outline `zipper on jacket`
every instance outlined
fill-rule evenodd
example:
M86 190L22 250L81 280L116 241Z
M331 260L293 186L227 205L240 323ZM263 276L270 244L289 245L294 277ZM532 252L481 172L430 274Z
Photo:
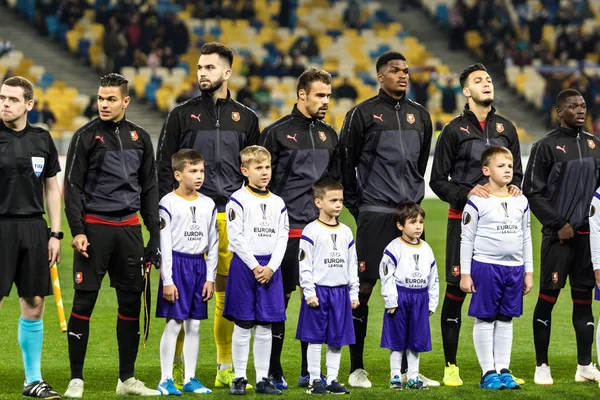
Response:
M121 138L120 137L120 132L119 127L116 127L114 132L117 138L119 145L121 154L120 159L122 169L123 173L123 177L125 181L128 181L128 177L125 166L124 154L124 150ZM125 202L129 207L129 201L128 203L127 198L125 198Z
M222 190L221 177L222 163L221 165L220 142L220 107L217 102L215 105L216 125L215 123L216 131L216 137L215 141L216 145L216 151L215 158L216 166L215 177L217 189L217 196L221 195Z
M315 127L314 121L313 120L309 126L309 134L311 142L313 156L315 156L316 150L314 138L313 136L314 134L313 128ZM317 175L316 167L313 159L312 165L315 178L317 179L321 178Z
M398 126L399 134L399 139L401 151L403 156L405 156L405 151L402 139L402 129L401 125L400 114L399 114L401 106L399 102L397 102L397 103L394 108L395 108L396 115ZM376 150L375 148L374 151Z
M491 145L489 139L488 128L489 130L489 123L487 123L492 121L486 121L485 128L486 143L486 147L490 147Z

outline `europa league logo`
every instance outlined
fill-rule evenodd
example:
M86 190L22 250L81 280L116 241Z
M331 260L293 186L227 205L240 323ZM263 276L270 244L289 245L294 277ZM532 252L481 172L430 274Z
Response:
M505 214L505 218L509 218L508 207L507 202L502 202L501 205L503 209Z
M260 208L262 212L263 220L264 220L268 219L266 217L266 213L267 205L263 203L264 204L260 204Z
M414 254L413 257L415 264L415 270L418 271L419 271L419 258L420 258L419 254Z
M335 251L339 250L337 248L336 237L337 239L337 234L331 234L331 237L333 245L333 250Z
M192 218L192 223L195 224L197 223L196 216L196 207L191 205L190 210Z

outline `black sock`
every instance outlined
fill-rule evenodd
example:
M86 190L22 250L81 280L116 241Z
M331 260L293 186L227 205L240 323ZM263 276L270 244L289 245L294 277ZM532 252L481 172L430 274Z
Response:
M550 340L552 310L557 300L560 290L546 290L542 289L538 295L538 299L533 316L533 331L536 356L536 361L537 367L544 363L548 365L548 351Z
M86 354L89 335L89 330L90 318L88 317L72 313L69 319L68 328L68 348L70 363L71 375L70 379L83 379L83 367Z
M285 333L285 322L284 321L280 322L275 322L271 323L272 342L272 346L270 360L269 372L269 376L274 375L278 376L283 374L281 363L281 355L284 341Z
M574 290L572 287L571 292L573 307L572 321L576 335L578 365L589 365L592 361L592 347L594 336L594 320L592 310L592 290Z
M351 364L350 369L350 373L354 372L357 369L364 369L363 356L365 338L367 333L368 315L369 308L367 302L362 302L353 312L353 319L356 341L354 345L350 345L350 360Z
M307 353L309 343L307 342L301 341L302 365L301 363L301 376L306 376L310 374L308 372Z
M457 364L457 353L459 337L461 325L461 313L466 294L460 290L458 286L447 285L441 313L441 330L446 366L449 364Z
M403 355L401 365L401 374L403 374L407 373L408 367L407 358L407 354L406 349L404 352L403 350Z
M137 357L140 338L140 323L139 318L141 307L141 292L128 292L117 289L117 297L119 306L116 330L119 354L119 372L120 380L123 382L132 377L134 377L135 363Z

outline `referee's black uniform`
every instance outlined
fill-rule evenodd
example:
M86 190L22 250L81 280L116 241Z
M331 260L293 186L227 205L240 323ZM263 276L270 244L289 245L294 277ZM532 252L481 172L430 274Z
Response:
M48 245L49 235L48 226L43 217L44 211L43 192L46 179L54 177L60 170L57 151L49 132L41 128L27 124L24 130L18 132L8 128L0 119L0 293L0 297L8 296L14 281L20 297L46 296L52 294L50 271L48 267Z

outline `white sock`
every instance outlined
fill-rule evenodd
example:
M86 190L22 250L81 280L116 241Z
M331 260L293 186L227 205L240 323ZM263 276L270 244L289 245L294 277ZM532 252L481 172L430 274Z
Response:
M256 375L256 383L260 382L264 378L268 378L268 375L270 362L272 339L271 325L257 325L255 328L253 350L254 360Z
M396 351L390 350L390 363L391 379L392 379L396 376L401 377L401 367L402 363L403 353L402 351Z
M173 364L176 346L177 337L181 328L181 323L179 320L171 319L167 321L160 343L161 382L162 383L169 379L172 379Z
M232 364L218 364L218 366L217 367L219 371L224 370L230 368L232 368Z
M320 380L320 373L321 375L320 367L322 344L314 344L310 343L308 346L307 355L307 367L309 374L310 378L310 385L315 380Z
M495 370L494 355L494 328L495 324L487 322L476 318L473 331L473 340L478 360L484 375L488 371Z
M327 377L327 384L330 385L333 380L337 380L339 372L341 357L341 347L330 346L328 345L326 349L326 355Z
M246 329L242 328L236 324L234 324L234 328L232 336L232 357L235 376L237 378L247 378L246 372L250 345L251 329Z
M408 349L406 350L407 356L407 367L408 365L407 376L408 380L415 379L418 377L419 369L420 353Z
M503 369L509 369L511 355L513 335L513 324L512 320L507 322L497 320L495 322L494 337L493 347L494 345L494 356L495 366L498 373Z
M195 377L196 368L199 350L200 338L200 320L189 319L184 321L185 337L183 348L183 354L186 361L184 367L184 384L189 383L191 378Z

